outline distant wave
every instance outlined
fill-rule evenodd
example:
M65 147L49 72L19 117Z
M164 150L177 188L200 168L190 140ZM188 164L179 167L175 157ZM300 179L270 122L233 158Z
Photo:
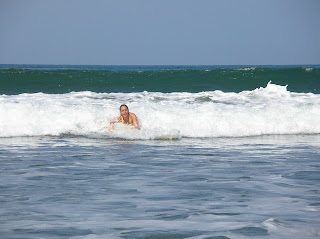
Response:
M320 94L320 67L273 67L267 68L251 66L237 67L208 67L203 66L194 67L164 66L160 67L154 66L145 67L141 66L121 67L92 67L80 66L70 69L65 66L50 68L50 66L37 67L39 68L18 68L0 69L0 94L11 95L25 93L36 93L40 92L50 94L63 94L73 92L89 91L99 93L107 93L120 92L125 93L146 91L167 93L178 92L188 92L195 93L205 91L211 91L220 90L224 92L234 92L238 93L247 90L252 90L266 85L270 81L279 85L288 85L288 90L292 92Z

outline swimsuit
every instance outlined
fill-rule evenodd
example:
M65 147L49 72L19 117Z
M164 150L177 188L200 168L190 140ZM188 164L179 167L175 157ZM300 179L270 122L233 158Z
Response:
M133 122L131 117L129 113L129 122L127 123L125 122L122 116L120 116L120 119L123 124L133 125Z

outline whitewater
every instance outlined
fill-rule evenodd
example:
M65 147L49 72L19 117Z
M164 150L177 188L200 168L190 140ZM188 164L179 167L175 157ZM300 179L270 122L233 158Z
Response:
M320 134L320 95L311 93L297 93L288 91L287 86L277 85L270 82L265 86L250 91L232 92L224 92L219 90L194 93L182 92L163 93L159 92L103 93L97 93L89 91L73 92L62 94L26 93L15 95L0 95L0 137L39 136L52 136L71 135L98 138L153 139L164 137L177 139L185 137L190 138L234 137L287 134ZM109 125L110 121L119 115L119 108L120 104L127 104L130 111L137 115L142 130L129 133L110 133L103 128Z

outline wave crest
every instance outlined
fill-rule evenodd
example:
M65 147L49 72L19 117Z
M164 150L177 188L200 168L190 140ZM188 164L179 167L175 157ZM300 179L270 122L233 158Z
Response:
M8 96L4 95L0 96L0 137L31 136L51 135L56 136L66 134L79 135L93 137L116 137L132 139L178 139L182 137L230 137L249 136L269 134L320 134L320 96L312 93L293 93L288 91L286 86L275 85L269 82L267 86L258 88L252 91L243 91L239 93L216 91L208 91L196 93L179 92L169 93L150 92L124 93L96 93L88 91L82 92L73 92L65 94L24 94ZM142 130L134 134L108 134L103 129L111 120L119 114L118 107L124 103L128 104L131 112L135 113L138 117Z

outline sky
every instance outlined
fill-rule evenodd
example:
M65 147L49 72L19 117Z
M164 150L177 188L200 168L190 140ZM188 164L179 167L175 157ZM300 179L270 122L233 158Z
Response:
M0 0L0 64L60 64L83 65L275 65L320 64L320 0L314 0L85 0Z

